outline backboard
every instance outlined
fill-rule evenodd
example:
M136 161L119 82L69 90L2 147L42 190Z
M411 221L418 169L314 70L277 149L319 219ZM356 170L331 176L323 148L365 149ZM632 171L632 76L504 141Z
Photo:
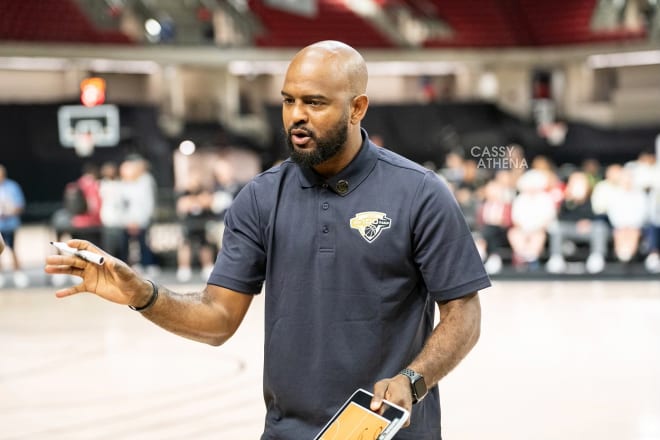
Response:
M89 155L94 147L113 147L119 143L120 137L119 110L115 105L103 105L92 107L86 107L82 105L60 106L58 113L58 123L60 144L64 147L73 147L81 155Z

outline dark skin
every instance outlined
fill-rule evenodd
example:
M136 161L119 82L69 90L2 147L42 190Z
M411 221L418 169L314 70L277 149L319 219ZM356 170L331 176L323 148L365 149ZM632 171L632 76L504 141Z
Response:
M326 178L335 175L347 166L359 151L362 143L360 124L366 113L369 101L366 94L367 74L365 61L356 50L339 42L325 41L304 48L292 60L287 71L282 89L283 103L283 124L287 131L294 126L300 129L291 139L293 147L299 154L312 154L317 147L316 139L323 139L345 123L347 132L346 141L334 156L313 166L315 171ZM221 345L236 332L252 301L252 295L208 284L201 292L180 294L159 286L159 296L154 305L142 313L148 319L167 330L184 337L213 345ZM478 340L480 328L480 308L478 294L474 292L466 297L438 304L441 320L421 351L409 365L401 365L401 369L408 367L423 375L428 386L433 386L461 361ZM127 265L86 241L70 240L68 246L89 250L106 256L106 264L99 266L69 255L52 255L47 257L45 272L51 274L70 274L82 277L82 283L56 292L56 296L61 298L84 292L90 292L117 304L141 306L148 302L152 293L151 284L142 278ZM412 411L412 397L409 379L401 374L376 381L371 408L376 411L381 410L383 398Z

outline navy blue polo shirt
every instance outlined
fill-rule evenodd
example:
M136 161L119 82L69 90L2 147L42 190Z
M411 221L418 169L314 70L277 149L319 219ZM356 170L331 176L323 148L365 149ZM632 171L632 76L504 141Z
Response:
M248 294L258 294L265 280L264 396L267 409L264 439L312 439L345 400L359 387L372 390L375 381L395 375L420 352L433 327L435 302L459 298L490 285L466 222L451 192L436 174L409 160L369 142L363 130L364 141L359 153L345 169L329 180L288 160L256 177L238 195L226 215L223 245L208 283ZM411 427L400 431L396 439L440 439L440 407L437 387L412 411Z

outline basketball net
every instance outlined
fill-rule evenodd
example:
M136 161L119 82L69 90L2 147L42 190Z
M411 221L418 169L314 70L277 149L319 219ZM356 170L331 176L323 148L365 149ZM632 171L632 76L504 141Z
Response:
M74 146L76 153L79 157L87 157L93 154L94 148L94 139L92 134L88 132L83 132L74 134Z

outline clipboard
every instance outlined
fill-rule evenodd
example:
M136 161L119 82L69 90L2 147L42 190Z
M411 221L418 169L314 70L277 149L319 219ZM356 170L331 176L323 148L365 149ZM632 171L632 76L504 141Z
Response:
M408 411L388 401L383 401L382 412L373 412L369 406L374 394L362 389L358 389L351 396L339 409L313 440L391 440L410 416Z

